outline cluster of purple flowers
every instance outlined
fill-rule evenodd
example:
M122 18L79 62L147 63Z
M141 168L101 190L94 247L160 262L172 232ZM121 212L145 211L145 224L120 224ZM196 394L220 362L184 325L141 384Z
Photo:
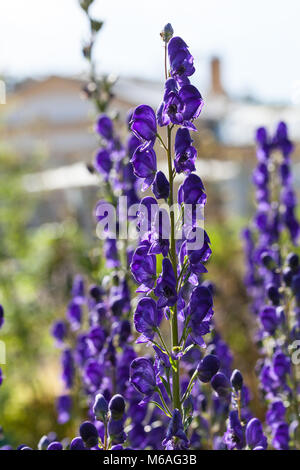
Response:
M252 227L245 229L243 233L247 262L246 284L252 304L252 309L256 316L258 325L257 339L262 356L257 365L261 391L267 403L266 423L272 438L272 444L275 449L297 448L297 436L299 432L299 388L296 368L292 360L293 345L300 337L300 325L298 293L300 265L298 255L293 251L299 237L299 224L296 218L296 200L292 185L290 157L294 147L289 139L285 123L280 122L272 139L268 137L266 129L259 128L256 135L258 164L253 173L253 179L256 189L257 208Z

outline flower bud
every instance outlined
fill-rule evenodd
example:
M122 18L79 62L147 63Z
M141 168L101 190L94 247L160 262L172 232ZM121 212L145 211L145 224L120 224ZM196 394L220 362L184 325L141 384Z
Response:
M206 355L200 362L197 369L198 375L199 380L205 383L209 382L212 378L218 371L220 367L220 362L217 356L213 355Z
M85 446L89 448L93 447L97 445L99 440L98 432L96 428L91 422L87 421L84 421L80 426L79 432L82 439L85 444Z
M170 23L169 23L167 24L166 24L160 34L160 35L162 39L165 43L168 43L173 36L174 32L174 31Z
M243 377L240 371L236 369L232 372L232 374L230 380L231 384L235 391L239 391L242 389L243 385Z
M276 268L276 264L275 261L271 255L267 252L263 252L261 255L261 261L264 266L265 267L269 270L272 271Z
M292 269L289 267L285 267L283 270L283 279L286 286L291 286L292 282L293 274Z
M55 441L50 444L49 445L47 449L48 450L63 450L63 447L61 443L57 441Z
M227 377L222 373L216 373L211 380L211 384L214 390L216 391L220 398L224 398L227 399L230 397L231 389L231 385Z
M83 441L81 437L75 437L71 442L70 446L70 450L85 450L84 442Z
M93 412L96 418L104 422L107 420L108 406L108 404L105 398L102 394L97 394L95 398L94 404L93 407Z
M111 415L112 419L116 420L120 420L123 416L125 409L125 403L124 399L121 395L117 394L112 397L110 401L108 406L111 413Z

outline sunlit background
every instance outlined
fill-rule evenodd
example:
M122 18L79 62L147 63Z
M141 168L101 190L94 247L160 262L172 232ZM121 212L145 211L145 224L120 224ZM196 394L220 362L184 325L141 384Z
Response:
M58 354L49 333L52 321L65 313L73 274L80 272L87 277L98 267L100 254L92 212L98 195L96 180L85 167L93 158L98 143L93 132L94 108L81 94L88 70L81 51L88 34L88 23L76 0L2 0L0 4L0 75L6 89L5 103L0 105L0 301L5 307L7 320L3 335L7 348L6 380L0 391L0 422L13 442L35 443L50 427L63 436L70 431L67 424L61 429L56 423L54 400L60 391ZM211 277L218 287L216 319L246 373L248 381L255 385L254 366L257 356L250 339L251 328L243 282L244 263L239 238L240 229L252 213L251 171L255 163L254 130L262 124L273 130L278 120L286 120L295 144L294 162L296 190L300 186L300 73L298 28L300 4L293 0L242 1L238 0L146 1L96 1L91 10L92 16L105 22L93 51L98 73L116 78L110 112L119 111L119 131L124 134L124 120L129 109L144 102L156 108L161 100L163 83L163 49L159 33L165 23L171 22L176 33L184 38L195 58L196 72L192 79L202 91L206 105L198 122L199 134L196 141L199 156L198 169L208 191L206 226L212 241L213 253L209 269ZM254 403L258 416L261 410L255 396Z

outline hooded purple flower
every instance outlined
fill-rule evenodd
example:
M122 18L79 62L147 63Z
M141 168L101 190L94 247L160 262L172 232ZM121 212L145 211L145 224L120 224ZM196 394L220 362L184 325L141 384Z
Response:
M136 359L131 363L130 370L130 381L139 392L145 395L150 396L154 393L156 386L156 376L154 368L151 361L146 358L142 357Z
M134 322L136 330L144 336L148 341L154 338L156 328L159 326L162 316L160 312L158 311L156 303L151 297L145 297L139 300L134 316Z
M108 268L115 268L120 266L120 262L118 254L117 246L117 242L116 239L114 239L106 238L104 242L104 253L106 260L106 264Z
M89 359L86 363L84 369L84 379L86 383L90 388L93 392L94 391L98 390L101 384L103 376L103 365L101 365L98 361L93 359Z
M143 146L139 146L136 150L131 160L132 166L133 164L134 174L138 177L144 179L142 190L146 190L150 186L154 180L156 174L157 166L156 156L155 151L151 148L143 148Z
M155 114L153 110L150 106L146 105L139 105L133 112L132 117L130 125L132 131L140 140L143 144L142 148L146 148L150 146L153 146L156 138L157 129L156 118Z
M229 420L227 430L224 436L224 441L227 446L229 450L237 449L240 450L245 447L245 439L244 430L242 426L238 417L238 412L235 410L230 412L229 416Z
M266 421L269 426L272 426L277 423L284 421L285 413L286 413L286 409L282 401L281 400L277 400L272 403L269 408L266 414Z
M107 149L100 149L97 153L94 160L94 166L96 170L100 173L104 175L104 176L107 181L110 172L112 168L112 163L111 156Z
M178 200L179 204L185 203L186 204L190 204L195 205L193 204L205 205L206 201L206 196L203 184L200 178L195 174L191 174L186 177L184 181L178 190Z
M195 148L190 144L193 142L190 136L189 130L185 128L178 128L175 139L175 156L174 165L177 173L184 173L188 174L195 171L195 161L197 156L197 152Z
M157 112L157 118L160 126L164 126L171 123L185 127L192 130L196 130L195 126L191 123L200 115L204 103L201 94L194 86L189 84L182 86L179 90L176 81L171 78L166 81L165 88L164 98Z
M131 271L136 282L140 284L140 289L150 290L154 287L156 276L156 255L148 255L149 247L149 243L142 243L135 251L132 258L131 267Z
M203 346L204 342L202 337L209 332L211 323L210 321L213 314L213 301L212 296L210 291L207 287L203 286L198 286L193 290L187 312L190 317L189 325L191 329L190 335L195 342L201 346Z
M188 49L188 47L184 41L179 37L173 37L170 41L168 45L168 52L171 70L172 77L180 83L184 83L188 82L187 77L191 76L195 71L193 63L194 60Z
M187 449L189 445L188 439L184 431L181 415L179 409L174 409L171 419L168 426L166 436L163 442L163 444L167 450L172 450Z
M112 140L113 136L113 124L111 120L108 116L104 115L101 115L98 119L97 123L96 124L96 130L104 139L108 141Z
M58 418L57 417L59 425L60 424L64 424L69 421L70 417L70 414L72 406L72 400L70 396L68 395L62 395L60 396L59 396L56 402L56 407Z
M247 424L245 433L246 435L246 440L247 444L250 448L250 449L254 450L258 447L262 447L264 449L268 448L267 447L267 440L264 434L263 433L262 425L260 421L256 418L252 418Z
M162 171L157 171L155 179L153 183L152 190L154 194L157 199L163 199L167 200L169 196L170 186L170 184L166 177Z
M157 305L160 309L167 306L171 307L175 304L177 300L176 283L175 275L171 261L167 258L164 258L162 264L162 272L157 281L157 284L154 291L155 294L158 298Z
M210 354L209 354L203 358L200 362L197 368L197 371L198 377L200 381L205 383L209 382L212 378L218 371L220 367L220 361L218 357L214 355Z

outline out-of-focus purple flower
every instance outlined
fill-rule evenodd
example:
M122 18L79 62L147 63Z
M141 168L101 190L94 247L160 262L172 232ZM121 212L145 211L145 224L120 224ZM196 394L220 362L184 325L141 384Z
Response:
M70 323L72 330L76 331L80 328L82 319L82 308L81 304L76 302L77 301L72 300L69 304L67 308L66 316Z
M164 258L162 264L162 272L157 281L157 284L154 291L155 294L158 298L157 304L158 308L162 308L167 306L171 307L175 304L177 300L176 283L175 275L171 261L168 258Z
M240 422L237 410L232 410L229 415L229 420L227 430L224 436L224 441L230 451L234 449L242 450L245 446L245 435L244 430Z
M201 346L204 342L202 337L210 331L210 327L211 323L210 321L213 314L213 301L212 296L208 288L203 286L197 286L192 292L190 303L188 307L188 314L190 317L190 321L189 326L191 327L191 331L190 335L195 342Z
M100 173L104 175L105 179L108 179L109 174L112 168L112 161L111 156L107 149L100 149L97 153L94 160L94 166L96 170Z
M284 422L280 422L274 426L272 443L275 449L278 450L288 450L289 448L289 442L290 438L289 433L289 428L288 424Z
M151 185L154 180L156 174L157 166L156 154L153 148L144 148L141 146L136 149L131 160L133 166L134 174L139 178L144 179L142 189L144 191Z
M120 266L120 262L117 247L117 243L116 239L114 239L106 238L104 244L104 253L106 260L106 264L108 268L115 268Z
M188 49L188 47L184 41L179 37L173 37L170 41L168 45L168 52L171 70L171 74L173 78L177 80L180 84L188 82L187 77L191 76L195 71L194 65L193 64L194 60Z
M156 303L151 297L145 297L139 300L134 316L134 322L136 330L143 335L146 339L151 340L153 339L156 330L160 323L162 315L158 311Z
M279 148L286 159L290 154L291 154L294 148L294 147L291 141L289 140L288 136L288 132L286 123L282 122L279 122L279 123L276 130L275 136L273 140L273 145Z
M231 392L231 385L228 379L222 372L218 372L211 380L211 384L213 389L217 392L218 396L221 398L227 399L230 398Z
M62 363L62 378L66 388L68 389L72 388L74 380L74 376L75 372L74 363L73 357L71 349L65 349L62 353L61 361Z
M64 340L66 336L67 332L67 328L66 324L63 320L59 320L54 323L52 327L51 332L53 336L57 341L58 343L62 343Z
M142 243L135 251L132 258L131 267L131 271L136 281L141 285L138 289L145 287L145 291L153 288L155 283L156 277L156 256L148 254L149 249L149 245L146 243Z
M262 447L264 449L268 448L267 447L267 439L264 434L261 422L256 418L252 418L248 423L246 427L246 431L245 432L247 445L251 448L250 449L254 450L258 447Z
M59 424L64 424L69 421L70 417L70 414L72 406L72 400L70 396L71 395L62 395L57 398L56 405L57 414L58 418L57 419Z
M280 400L275 400L270 406L266 414L266 421L269 426L271 426L277 423L284 421L285 413L286 413L286 409L282 401Z
M153 110L150 106L146 105L139 105L133 112L132 117L130 125L132 131L136 136L143 143L142 147L146 148L153 145L155 141L156 137L157 129L156 118L155 114Z
M220 361L218 357L214 355L208 354L210 355L205 356L200 362L197 368L197 371L198 377L200 381L205 383L209 382L212 378L218 371L220 367Z
M187 449L189 445L188 439L184 431L181 415L179 409L174 409L171 419L168 426L166 436L163 442L163 444L167 450L172 450Z
M154 194L157 199L163 199L167 200L169 196L170 186L169 182L166 177L162 171L157 171L155 179L153 183L152 190Z
M189 130L184 128L178 128L175 139L175 156L174 165L177 173L184 173L188 174L195 171L195 161L197 156L197 152L195 148L191 145L193 141L190 136Z
M73 282L72 289L72 294L73 300L77 302L78 303L84 303L85 299L85 291L84 280L82 276L80 275L76 275Z
M96 132L98 132L104 139L108 141L112 140L113 136L113 124L111 120L108 116L104 115L101 115L98 119L96 125Z
M263 327L266 332L273 335L277 328L278 324L278 320L276 310L276 308L272 306L265 306L260 312L259 316Z
M135 359L131 364L130 369L130 381L139 392L147 396L151 396L154 392L156 387L156 376L154 368L150 360L143 357Z
M235 369L232 373L230 379L231 384L235 391L241 391L243 387L243 377L241 373L238 369Z
M88 341L89 341L91 345L91 349L93 349L95 353L100 352L101 352L102 349L104 345L106 337L106 334L102 327L97 326L93 326L90 330L88 334Z
M89 359L85 365L84 370L84 379L86 383L90 386L91 390L95 391L99 388L102 381L103 375L103 365L101 365L98 361L93 359Z

